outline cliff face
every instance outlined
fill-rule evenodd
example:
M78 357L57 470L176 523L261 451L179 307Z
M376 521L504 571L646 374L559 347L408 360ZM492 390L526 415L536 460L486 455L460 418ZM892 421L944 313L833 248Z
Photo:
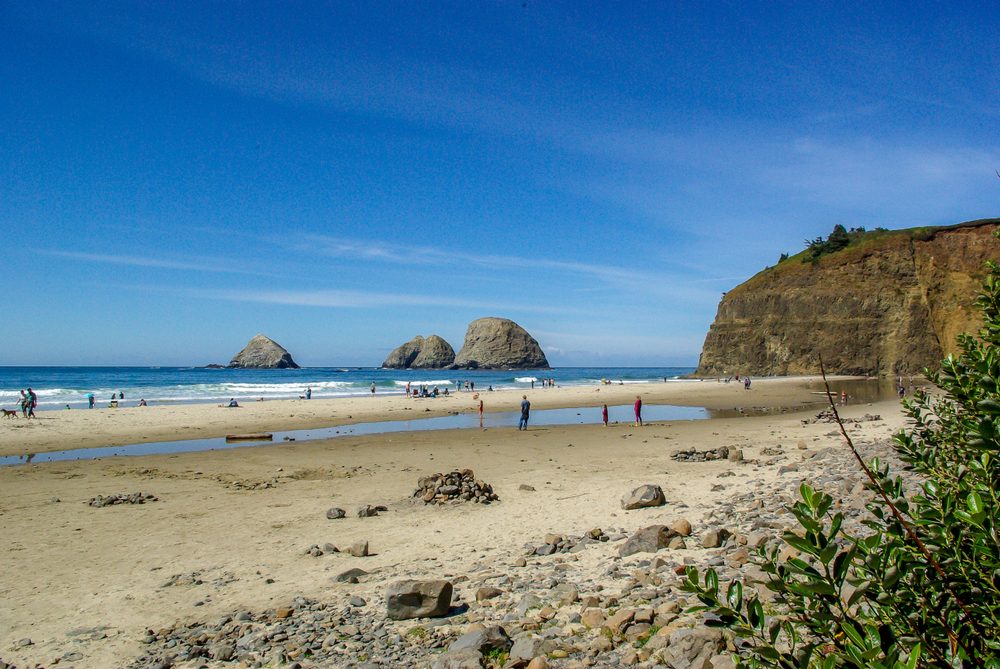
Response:
M863 239L845 249L822 257L814 264L801 262L796 256L751 278L725 295L707 335L696 374L710 376L729 374L777 375L818 373L820 355L829 374L910 374L936 365L942 357L956 350L956 336L961 332L975 333L981 324L972 305L984 275L983 264L987 259L1000 260L1000 242L992 234L1000 225L1000 219L990 219L942 228L926 228L889 232Z

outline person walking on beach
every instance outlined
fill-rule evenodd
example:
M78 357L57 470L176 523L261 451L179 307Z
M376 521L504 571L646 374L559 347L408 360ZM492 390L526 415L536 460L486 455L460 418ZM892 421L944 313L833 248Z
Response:
M88 403L88 407L89 409L93 409L95 405L95 398L94 393L90 392L92 393L87 393L86 396Z
M305 391L305 396L306 400L311 400L312 391L310 386Z
M27 390L28 398L28 411L27 418L35 418L34 409L37 405L37 396L33 390L29 387Z
M605 427L609 426L608 425L608 408L605 403L602 408L602 420Z
M481 399L478 406L479 422L480 429L483 427L484 409L484 403Z
M526 395L523 395L521 405L521 413L518 430L526 430L529 418L530 408L530 403L527 399Z
M642 425L641 411L642 407L642 403L641 396L637 395L634 405L635 422L635 426L637 427Z
M745 376L744 379L744 386L745 390L749 390L751 385L751 380L749 376Z
M411 382L407 381L405 390L406 396L406 397L410 397L411 395Z
M20 403L23 418L28 418L28 408L29 400L26 393L23 389L19 391L21 396Z
M372 382L370 387L370 391L373 397L375 394L376 390L376 386L375 382Z

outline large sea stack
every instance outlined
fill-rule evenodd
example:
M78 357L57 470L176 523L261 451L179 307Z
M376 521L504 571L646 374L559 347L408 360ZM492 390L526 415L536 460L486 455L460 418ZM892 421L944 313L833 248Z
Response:
M232 368L245 368L280 369L289 368L296 369L300 366L295 363L288 351L266 336L259 334L251 339L244 349L235 355L227 367Z
M523 328L509 319L487 317L474 320L468 327L463 346L455 358L453 367L459 368L502 369L522 369L549 368L549 364L538 342Z
M757 375L818 374L820 355L828 373L889 375L919 373L924 367L935 367L942 358L956 350L956 336L962 332L975 333L982 323L973 304L984 276L984 261L1000 259L1000 241L993 235L1000 225L1000 219L985 219L955 226L861 233L845 247L812 260L808 250L763 271L725 294L706 338L696 375L709 376L743 373Z
M426 338L418 335L391 352L382 364L382 368L397 369L439 369L449 367L454 362L455 356L454 350L450 344L438 335L431 335Z

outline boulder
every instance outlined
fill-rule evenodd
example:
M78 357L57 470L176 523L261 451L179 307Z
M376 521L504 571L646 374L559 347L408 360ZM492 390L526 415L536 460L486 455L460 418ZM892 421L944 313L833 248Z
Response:
M630 495L623 497L621 504L623 509L630 510L641 508L661 506L666 504L665 496L660 486L653 484L645 484L633 490Z
M549 364L538 342L520 326L509 319L488 317L475 320L468 326L463 346L455 358L453 368L510 369L549 368Z
M287 368L298 369L299 365L295 363L288 351L266 336L259 334L252 338L244 348L231 359L228 368L268 368L272 369Z
M392 351L382 364L382 368L397 369L439 369L448 367L454 363L455 353L451 345L438 335L431 335L426 338L418 335Z
M414 580L404 580L391 583L388 587L386 593L387 614L390 619L399 620L428 617L440 617L446 615L450 607L453 589L451 582L443 580L420 581Z
M665 525L652 525L636 531L619 549L619 556L624 557L641 552L648 552L653 553L668 546L671 539L678 534Z

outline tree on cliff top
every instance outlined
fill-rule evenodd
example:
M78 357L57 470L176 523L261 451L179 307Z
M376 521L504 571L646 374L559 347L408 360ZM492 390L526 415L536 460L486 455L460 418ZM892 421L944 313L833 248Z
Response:
M843 513L832 513L834 498L805 484L800 487L801 501L790 508L801 527L782 536L796 557L782 559L779 548L758 551L759 566L768 575L764 586L778 595L766 610L756 590L738 580L721 589L715 571L709 569L701 580L696 569L688 568L685 590L695 593L711 616L708 624L724 625L740 636L738 667L794 669L908 669L927 668L1000 669L1000 265L990 262L984 289L976 304L985 317L979 338L960 335L961 356L944 359L940 373L928 375L943 393L935 397L922 392L903 405L912 427L896 435L894 449L910 470L905 482L876 459L865 464L841 423L841 434L870 481L868 487L873 494L864 524L871 533L854 537L842 530Z

